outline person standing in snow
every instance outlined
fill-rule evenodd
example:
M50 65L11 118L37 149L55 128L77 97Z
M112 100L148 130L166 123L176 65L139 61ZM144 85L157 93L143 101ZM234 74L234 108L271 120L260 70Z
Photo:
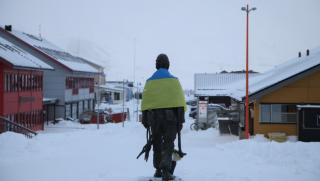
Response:
M161 177L165 181L174 179L173 172L175 165L171 158L174 151L174 141L176 138L177 132L180 139L180 131L185 121L184 118L184 112L186 109L186 104L183 90L178 79L172 75L168 70L170 65L169 60L166 54L159 54L156 60L156 72L147 80L143 91L141 108L142 112L142 123L146 129L152 128L151 129L153 152L153 165L156 170L154 176L155 177ZM181 146L179 141L179 150L182 155Z

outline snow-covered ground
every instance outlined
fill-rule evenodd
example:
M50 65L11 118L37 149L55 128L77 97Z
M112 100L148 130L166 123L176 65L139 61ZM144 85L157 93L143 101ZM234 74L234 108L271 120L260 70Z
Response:
M142 125L132 116L132 121L125 122L124 127L120 124L114 124L110 123L101 125L98 131L96 125L82 125L73 122L63 121L58 124L46 126L45 130L32 139L28 139L22 135L10 132L0 134L0 181L136 181L140 176L153 176L152 156L146 164L142 157L137 161L136 157L145 143L145 131ZM287 142L283 143L270 142L261 137L249 140L238 140L236 136L226 135L220 135L216 129L209 129L205 131L190 131L189 126L193 121L188 119L182 132L183 151L187 152L187 156L178 162L175 174L187 181L194 181L198 180L205 181L271 181L282 180L299 181L303 180L310 181L318 181L320 177L320 143Z

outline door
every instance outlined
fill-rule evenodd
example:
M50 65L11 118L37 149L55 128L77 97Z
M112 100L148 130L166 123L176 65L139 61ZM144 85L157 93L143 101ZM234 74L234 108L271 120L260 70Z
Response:
M299 122L298 137L299 141L320 141L320 107L304 107L306 108L301 108L299 111Z

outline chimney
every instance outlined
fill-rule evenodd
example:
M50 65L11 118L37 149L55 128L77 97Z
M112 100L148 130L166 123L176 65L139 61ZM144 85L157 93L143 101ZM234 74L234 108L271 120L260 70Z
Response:
M301 52L299 52L298 55L299 59L301 56Z
M10 31L11 33L12 29L12 25L5 25L5 29L6 31Z
M308 48L306 51L306 56L309 56L310 52Z

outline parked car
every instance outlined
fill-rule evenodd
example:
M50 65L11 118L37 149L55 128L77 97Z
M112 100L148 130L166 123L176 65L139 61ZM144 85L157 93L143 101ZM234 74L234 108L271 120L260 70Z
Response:
M79 120L80 123L83 124L97 123L97 112L91 111L87 111L85 112L84 112L80 115ZM100 112L99 110L99 123L104 124L106 121L106 116L107 116L104 112Z
M186 104L192 106L196 106L197 104L197 100L193 99L194 100L190 100L186 101Z

